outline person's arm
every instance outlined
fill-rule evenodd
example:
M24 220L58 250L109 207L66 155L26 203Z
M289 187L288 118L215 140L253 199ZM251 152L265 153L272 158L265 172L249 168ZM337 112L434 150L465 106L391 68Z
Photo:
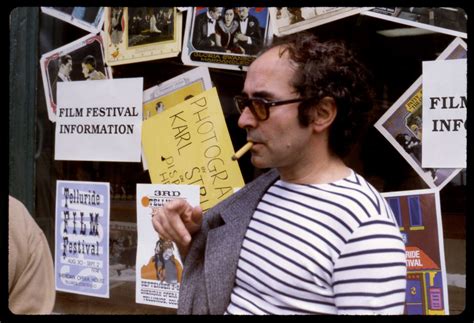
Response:
M16 314L51 314L55 301L55 281L53 260L46 237L40 228L24 206L17 200L9 197L9 258L8 265L9 309Z
M152 216L152 223L154 228L159 234L161 238L175 242L179 250L181 257L184 259L188 252L192 239L192 235L200 230L203 214L200 206L193 207L186 201L182 199L178 199L167 203L162 207L155 209Z
M339 314L403 314L405 302L406 284L406 264L405 247L398 229L393 223L378 220L365 222L354 232L346 244L334 266L332 281L335 298L335 303Z

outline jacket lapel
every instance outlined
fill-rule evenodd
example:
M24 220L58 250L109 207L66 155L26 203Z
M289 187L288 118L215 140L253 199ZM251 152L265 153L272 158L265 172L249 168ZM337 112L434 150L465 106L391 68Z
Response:
M223 314L225 311L230 301L230 297L234 284L235 278L241 247L247 228L255 209L263 194L267 189L278 177L277 171L271 171L262 176L262 180L243 188L239 198L222 208L220 212L211 216L220 217L224 223L216 228L209 230L206 247L204 267L206 288L208 292L209 308L211 314Z

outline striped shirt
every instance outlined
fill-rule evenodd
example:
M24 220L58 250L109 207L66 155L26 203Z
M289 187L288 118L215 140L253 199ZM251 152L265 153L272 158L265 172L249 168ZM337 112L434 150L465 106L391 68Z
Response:
M279 180L271 186L261 199L248 227L241 249L236 276L236 280L226 314L310 314L315 313L338 314L403 314L405 297L406 277L405 247L393 214L385 200L364 178L352 171L348 177L329 184L307 185L293 184Z

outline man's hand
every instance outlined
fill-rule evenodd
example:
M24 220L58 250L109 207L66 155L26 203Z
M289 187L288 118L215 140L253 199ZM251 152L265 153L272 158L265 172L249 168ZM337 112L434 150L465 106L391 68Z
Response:
M159 234L161 238L174 241L177 245L180 251L182 257L185 257L189 249L192 235L200 229L202 221L202 210L200 206L192 207L188 202L183 199L178 199L167 203L162 207L154 209L152 216L152 223L154 228Z

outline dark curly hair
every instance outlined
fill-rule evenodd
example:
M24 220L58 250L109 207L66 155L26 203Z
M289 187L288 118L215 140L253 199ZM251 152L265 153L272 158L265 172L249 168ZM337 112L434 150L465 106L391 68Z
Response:
M286 52L291 60L295 63L296 69L294 76L290 83L301 97L311 98L299 104L299 123L303 126L308 126L310 122L310 112L322 98L327 97L333 98L337 107L337 115L330 129L329 138L329 147L338 156L343 157L347 155L351 146L358 137L363 125L368 121L367 117L373 103L374 93L369 83L370 74L367 70L357 59L352 51L341 41L332 40L328 41L321 41L314 35L308 32L302 32L274 39L273 43L264 50L282 45L280 56Z

